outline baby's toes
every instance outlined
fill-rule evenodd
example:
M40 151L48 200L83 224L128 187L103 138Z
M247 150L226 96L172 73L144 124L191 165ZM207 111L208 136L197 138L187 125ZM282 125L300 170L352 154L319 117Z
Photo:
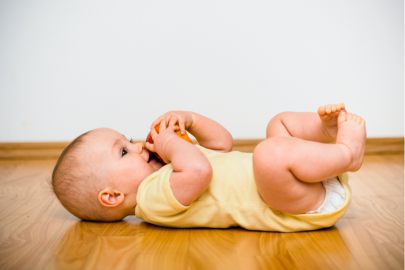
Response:
M318 109L318 113L320 116L324 116L326 114L326 110L325 106L320 106Z
M333 117L338 117L340 115L341 111L337 110L336 111L336 112L331 113L330 116Z
M357 123L360 124L361 124L363 119L362 118L362 117L357 115L356 120Z
M336 111L339 112L343 110L343 111L347 111L345 110L345 106L344 103L338 103L340 104L336 104Z
M338 121L338 125L339 125L345 122L346 120L347 115L346 113L342 111L339 115L337 121Z
M349 112L347 114L346 120L348 121L353 119L353 114Z

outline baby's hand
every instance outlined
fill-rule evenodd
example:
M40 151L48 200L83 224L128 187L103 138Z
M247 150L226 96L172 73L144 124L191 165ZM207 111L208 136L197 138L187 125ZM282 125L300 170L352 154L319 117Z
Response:
M152 144L148 142L146 142L145 146L149 151L156 152L158 153L165 163L170 163L170 158L165 154L165 150L167 143L171 140L175 138L181 138L175 133L179 128L180 127L172 125L174 126L172 126L166 127L166 123L164 119L160 123L159 133L157 133L154 127L151 130L151 135L154 143Z
M160 123L165 121L166 126L169 127L175 126L177 123L179 127L181 134L185 135L185 130L191 127L191 126L193 122L193 115L191 112L187 111L170 111L158 117L153 123L152 122L151 129L152 129Z

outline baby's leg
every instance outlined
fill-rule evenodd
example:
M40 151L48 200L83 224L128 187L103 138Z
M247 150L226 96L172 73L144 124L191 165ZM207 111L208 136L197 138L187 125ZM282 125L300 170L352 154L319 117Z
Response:
M340 112L345 110L345 105L341 103L339 104L332 104L319 107L318 113L310 112L284 112L279 114L272 118L268 124L266 132L266 137L285 136L290 136L312 141L329 143L336 141L337 131L337 118Z
M324 200L325 192L320 181L347 171L355 171L360 168L364 151L365 139L365 123L362 118L350 113L341 112L337 120L338 130L336 144L314 142L288 136L270 137L259 144L253 152L253 164L254 174L259 193L267 204L278 210L291 213L303 213L318 208Z

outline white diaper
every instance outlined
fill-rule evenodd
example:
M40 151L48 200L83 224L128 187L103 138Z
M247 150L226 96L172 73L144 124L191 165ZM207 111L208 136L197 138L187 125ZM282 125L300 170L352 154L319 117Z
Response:
M323 213L330 212L336 210L344 205L346 200L346 195L343 187L337 178L333 177L322 181L321 183L322 183L326 191L324 202L322 204L318 209L309 211L305 213Z

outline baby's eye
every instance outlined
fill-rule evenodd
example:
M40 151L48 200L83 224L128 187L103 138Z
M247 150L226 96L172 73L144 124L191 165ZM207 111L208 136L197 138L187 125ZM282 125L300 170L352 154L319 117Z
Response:
M127 151L124 147L124 149L122 149L122 156L126 155L128 153L128 149Z

